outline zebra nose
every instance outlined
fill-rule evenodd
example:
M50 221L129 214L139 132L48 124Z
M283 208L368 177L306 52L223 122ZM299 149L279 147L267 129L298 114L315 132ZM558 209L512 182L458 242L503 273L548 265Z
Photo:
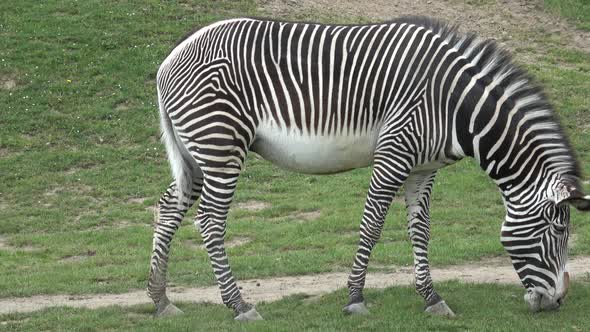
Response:
M570 278L569 274L568 272L564 272L564 277L563 284L564 290L561 296L561 299L565 298L566 294L567 296L569 286Z
M560 298L555 302L558 304L558 307L562 306L564 302L564 297L562 297Z

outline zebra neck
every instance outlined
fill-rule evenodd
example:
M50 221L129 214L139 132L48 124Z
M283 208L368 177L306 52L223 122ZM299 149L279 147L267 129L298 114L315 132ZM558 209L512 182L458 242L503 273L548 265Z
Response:
M527 87L528 81L524 80L501 82L504 78L501 72L476 82L470 89L471 99L461 105L456 116L455 134L465 155L473 157L484 171L494 180L502 192L510 198L516 190L525 186L541 187L544 180L553 175L579 174L576 158L573 154L550 105L538 89ZM478 73L470 76L477 77Z

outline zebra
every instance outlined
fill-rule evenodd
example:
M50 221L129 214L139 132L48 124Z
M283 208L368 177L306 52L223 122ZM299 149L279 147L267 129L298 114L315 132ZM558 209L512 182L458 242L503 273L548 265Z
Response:
M360 226L360 238L347 284L350 298L342 310L348 314L368 314L363 293L370 255L380 236L387 212L397 191L404 184L409 238L413 249L416 292L424 298L426 312L446 316L455 315L434 288L429 268L428 247L430 236L430 198L437 169L471 156L498 186L507 212L501 230L501 240L526 291L524 298L532 311L555 309L561 305L568 288L567 246L571 205L580 210L590 210L590 196L583 195L579 164L552 108L541 89L494 41L459 32L455 26L427 17L403 17L389 22L360 25L333 25L246 18L224 20L199 29L181 40L160 66L156 77L162 134L174 180L158 201L147 292L155 304L158 317L183 313L166 297L166 275L171 241L189 207L199 200L195 224L202 236L225 305L234 310L236 320L262 320L254 306L243 299L229 264L224 245L228 210L249 150L280 167L300 173L331 174L372 165L372 173Z

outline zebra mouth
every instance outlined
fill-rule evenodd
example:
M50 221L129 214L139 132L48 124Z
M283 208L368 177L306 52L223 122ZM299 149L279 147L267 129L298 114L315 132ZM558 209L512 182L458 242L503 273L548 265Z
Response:
M561 278L558 280L562 281L557 283L561 285L552 292L542 288L528 288L527 292L524 297L525 300L528 304L532 312L556 310L563 304L568 291L570 279L569 273L566 270Z
M564 295L556 296L551 296L545 292L540 292L533 290L528 290L524 297L525 301L528 303L529 307L532 312L547 311L555 310L559 308L564 302Z

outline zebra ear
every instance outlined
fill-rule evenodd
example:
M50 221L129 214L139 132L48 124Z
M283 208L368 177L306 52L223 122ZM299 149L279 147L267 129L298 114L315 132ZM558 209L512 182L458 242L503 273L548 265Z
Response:
M590 211L590 195L584 195L578 181L566 178L562 180L556 193L556 205L569 204L581 211Z
M564 203L567 203L573 206L577 209L581 211L590 211L590 195L585 195L587 196L575 197L570 197L564 200Z

